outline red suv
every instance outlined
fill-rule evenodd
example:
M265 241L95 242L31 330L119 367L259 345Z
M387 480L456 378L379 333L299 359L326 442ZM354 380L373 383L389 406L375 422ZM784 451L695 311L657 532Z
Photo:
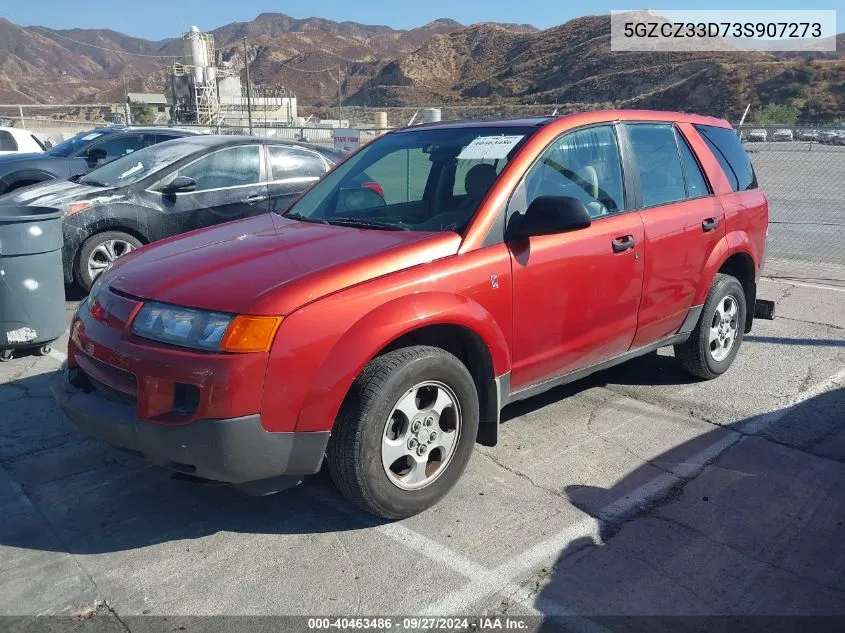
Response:
M320 469L325 456L336 486L352 501L383 518L407 517L434 505L454 485L467 464L475 442L494 446L502 406L670 344L683 368L699 378L712 379L729 369L751 324L768 225L767 203L738 137L725 120L667 112L605 111L550 118L487 122L447 122L399 130L379 138L342 162L281 215L271 213L174 237L129 253L101 276L73 319L67 366L54 380L54 393L66 415L86 431L165 467L261 492L283 488Z

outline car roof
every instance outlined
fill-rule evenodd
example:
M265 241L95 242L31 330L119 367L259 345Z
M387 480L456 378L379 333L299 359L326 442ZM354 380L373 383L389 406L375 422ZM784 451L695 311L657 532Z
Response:
M300 147L322 152L332 150L332 148L320 145L291 140L268 137L261 137L245 135L228 135L205 134L194 136L172 140L192 144L199 146L211 147L260 143L269 145L292 146Z
M730 124L724 119L703 115L668 111L615 109L617 110L606 110L586 111L554 116L526 118L482 120L475 119L465 120L453 120L422 124L403 129L397 132L410 131L417 129L451 129L473 127L540 127L561 121L569 121L588 115L591 120L598 121L650 121L681 122L730 128Z
M152 126L120 126L106 126L98 127L83 133L90 133L109 134L125 132L171 133L177 133L192 136L197 136L205 134L199 131L185 128Z

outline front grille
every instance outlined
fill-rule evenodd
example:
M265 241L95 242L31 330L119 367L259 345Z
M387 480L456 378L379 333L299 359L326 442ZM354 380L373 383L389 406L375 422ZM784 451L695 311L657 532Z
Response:
M108 399L124 403L136 403L137 389L137 382L134 375L86 355L77 352L76 361L80 371L95 390Z
M134 406L137 401L136 396L119 391L113 388L91 376L86 374L86 377L93 388L104 398L123 404L130 404Z

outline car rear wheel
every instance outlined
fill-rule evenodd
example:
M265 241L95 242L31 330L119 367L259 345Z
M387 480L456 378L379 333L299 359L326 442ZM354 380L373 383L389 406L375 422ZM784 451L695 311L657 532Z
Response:
M355 382L341 410L328 446L328 466L333 481L347 499L371 513L389 519L399 519L414 515L432 506L445 496L462 474L470 458L477 433L479 416L477 391L472 377L459 359L443 349L426 346L413 346L388 353L371 361Z
M738 352L743 338L747 307L744 289L736 278L723 274L717 274L712 284L696 327L687 341L674 347L676 357L686 371L694 376L705 379L712 379L724 373L730 367Z
M117 258L141 246L141 242L132 235L117 231L109 231L93 235L86 240L80 250L75 273L75 279L84 289L88 290L98 276L112 265Z

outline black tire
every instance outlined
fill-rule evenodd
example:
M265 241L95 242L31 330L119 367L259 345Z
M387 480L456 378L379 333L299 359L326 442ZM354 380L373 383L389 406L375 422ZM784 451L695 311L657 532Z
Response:
M331 436L327 451L328 468L335 485L348 500L368 512L387 519L401 519L417 514L434 505L444 497L461 476L471 456L479 425L479 403L474 381L466 367L452 354L440 348L425 346L412 346L388 353L371 361L354 383L342 407ZM461 428L454 453L439 476L426 486L415 490L405 490L395 485L387 475L381 459L382 436L389 416L401 396L415 385L426 381L436 381L445 385L455 393L461 413Z
M135 237L127 233L119 231L108 231L100 233L94 234L85 241L80 249L75 264L74 279L85 291L90 289L96 277L89 275L87 262L96 248L112 240L119 240L131 245L133 249L141 247L142 243Z
M708 380L715 378L724 373L732 364L740 348L744 333L747 310L746 297L743 287L736 278L722 273L716 275L706 298L698 323L687 341L674 346L675 356L685 371L696 377ZM724 359L716 360L711 353L709 338L710 331L717 308L728 296L734 297L737 307L737 333L731 349Z

